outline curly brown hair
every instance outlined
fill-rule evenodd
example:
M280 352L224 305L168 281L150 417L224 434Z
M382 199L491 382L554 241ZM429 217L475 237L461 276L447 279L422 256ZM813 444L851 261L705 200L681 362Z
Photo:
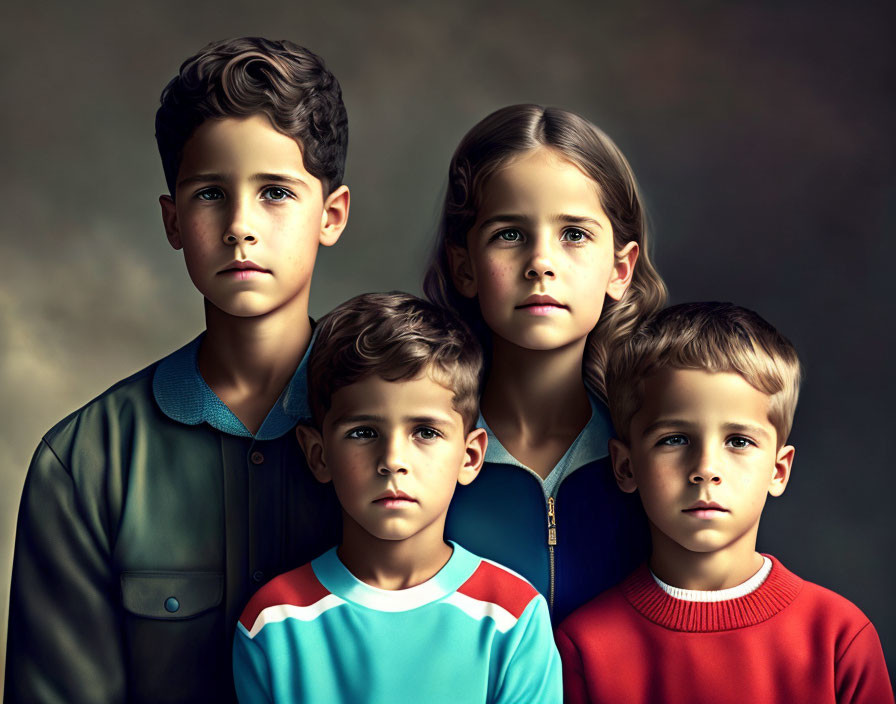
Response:
M453 392L453 405L463 418L466 432L472 430L478 417L479 386L482 369L482 353L479 343L464 323L451 311L406 293L391 292L363 294L343 303L321 319L317 326L308 364L309 396L313 425L320 429L334 392L374 374L388 381L412 379L424 372Z
M348 139L348 122L339 83L316 54L289 41L274 41L253 36L213 42L185 61L179 72L163 90L155 122L156 138L170 195L174 197L177 176L184 146L197 127L207 120L231 117L243 118L256 114L265 114L277 130L297 141L302 151L304 168L322 182L324 198L342 184Z

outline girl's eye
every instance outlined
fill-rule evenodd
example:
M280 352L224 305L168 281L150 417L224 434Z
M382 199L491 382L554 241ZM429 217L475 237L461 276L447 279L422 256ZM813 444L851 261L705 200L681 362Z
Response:
M211 187L200 190L196 195L196 198L200 200L210 201L223 199L224 195L220 188L215 187Z
M583 242L588 238L587 234L583 230L576 228L568 228L563 231L562 240L576 243Z
M432 440L442 436L437 430L429 427L420 427L414 432L418 437L423 440Z
M292 195L287 189L275 186L264 188L262 194L267 200L274 201L284 201Z
M659 440L658 445L675 446L684 446L688 444L687 438L683 435L679 434L667 436Z
M359 427L349 430L346 434L346 438L353 439L372 439L377 437L376 433L372 428L366 427Z
M518 242L523 240L523 236L520 231L513 229L498 231L492 239L498 239L505 242Z
M731 446L737 449L743 449L748 447L754 444L752 441L745 437L740 436L736 436L729 439L728 442Z

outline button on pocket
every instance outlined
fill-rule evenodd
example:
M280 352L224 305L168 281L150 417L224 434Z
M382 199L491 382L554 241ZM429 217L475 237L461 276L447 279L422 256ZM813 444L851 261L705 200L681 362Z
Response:
M131 614L146 618L171 620L191 618L220 605L223 598L224 579L222 573L204 572L157 572L141 571L122 573L120 577L123 607Z

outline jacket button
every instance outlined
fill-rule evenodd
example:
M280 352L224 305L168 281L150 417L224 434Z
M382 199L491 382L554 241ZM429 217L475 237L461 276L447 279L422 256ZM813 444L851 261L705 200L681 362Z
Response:
M251 453L250 459L253 464L258 465L264 462L264 455L259 451L255 451Z
M257 570L252 573L252 578L254 582L259 583L263 581L265 576L261 570Z
M167 599L164 604L165 608L168 612L173 613L178 611L180 606L179 602L176 598L172 596Z

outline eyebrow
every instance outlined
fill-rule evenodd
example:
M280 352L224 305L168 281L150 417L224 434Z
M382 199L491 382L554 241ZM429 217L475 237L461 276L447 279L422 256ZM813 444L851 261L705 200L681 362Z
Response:
M766 437L770 437L770 436L767 430L761 426L754 424L732 423L727 423L723 425L724 429L731 432L736 432L749 433L755 435L760 435Z
M335 419L334 425L338 425L362 422L384 422L387 420L384 416L372 414L358 414ZM405 416L401 418L402 422L406 422L428 424L451 424L451 419L446 417L430 415L422 415L418 416Z
M644 429L643 434L647 435L655 431L665 427L676 428L693 429L697 424L681 419L672 418L670 419L660 419L649 425ZM724 430L730 432L737 432L763 436L768 438L769 434L766 429L761 426L753 424L728 422L721 425Z
M593 218L585 216L579 216L568 214L556 214L549 217L549 221L553 223L588 225L603 229L603 225L597 220ZM479 228L484 228L496 223L527 224L531 223L531 218L519 214L507 213L502 213L490 217L483 221Z
M265 173L257 173L250 176L249 180L256 183L269 182L286 182L299 187L309 188L307 182L295 176L282 173L267 172ZM228 176L221 173L199 173L187 177L177 182L176 187L197 183L218 182L228 181Z

